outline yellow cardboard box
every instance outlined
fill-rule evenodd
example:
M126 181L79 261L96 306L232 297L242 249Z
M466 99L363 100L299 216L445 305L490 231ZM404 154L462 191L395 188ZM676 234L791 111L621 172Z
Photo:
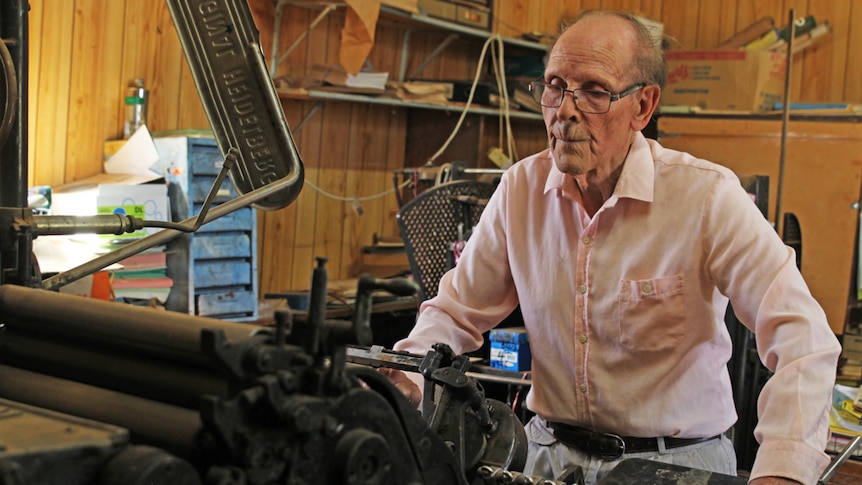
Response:
M760 112L773 110L776 103L782 103L786 60L783 54L769 51L720 50L681 50L667 52L668 70L668 82L662 94L662 104L668 106L689 106L707 110Z

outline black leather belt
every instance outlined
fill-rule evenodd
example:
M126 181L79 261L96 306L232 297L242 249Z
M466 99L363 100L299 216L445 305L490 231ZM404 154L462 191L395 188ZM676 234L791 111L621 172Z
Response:
M562 423L547 421L548 426L552 429L557 440L584 453L612 460L619 458L626 453L659 452L659 438L624 437L611 433L601 433ZM712 437L702 438L679 438L667 437L663 438L665 449L672 449L713 440L720 438L720 434Z

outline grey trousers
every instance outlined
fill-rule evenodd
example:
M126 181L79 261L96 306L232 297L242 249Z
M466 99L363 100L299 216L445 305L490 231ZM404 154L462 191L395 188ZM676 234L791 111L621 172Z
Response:
M719 439L668 450L663 448L656 452L628 453L616 460L607 460L583 453L557 441L543 418L535 416L525 426L529 447L524 473L528 475L560 480L569 475L576 465L583 469L586 485L593 485L604 478L624 458L639 458L700 469L732 476L736 476L736 456L731 442L725 435Z

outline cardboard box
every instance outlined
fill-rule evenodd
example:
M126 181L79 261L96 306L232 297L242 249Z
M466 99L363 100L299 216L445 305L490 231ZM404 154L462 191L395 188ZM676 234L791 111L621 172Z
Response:
M531 369L531 354L526 329L523 327L512 327L514 328L493 329L490 333L490 361L491 367L510 371L521 372L527 371Z
M784 54L768 51L721 50L691 50L687 51L671 51L667 52L668 70L668 82L662 94L662 104L670 106L690 106L708 110L760 112L773 110L776 103L782 102L786 61Z

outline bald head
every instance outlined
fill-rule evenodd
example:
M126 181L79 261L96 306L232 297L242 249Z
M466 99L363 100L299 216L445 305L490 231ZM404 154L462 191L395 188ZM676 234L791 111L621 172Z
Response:
M626 71L630 73L631 81L642 81L664 87L667 77L667 69L663 50L655 41L646 26L633 15L611 11L588 11L562 26L560 33L556 38L549 51L551 56L562 38L565 42L584 42L615 49L617 53L626 56L629 61ZM566 39L573 36L578 39Z

